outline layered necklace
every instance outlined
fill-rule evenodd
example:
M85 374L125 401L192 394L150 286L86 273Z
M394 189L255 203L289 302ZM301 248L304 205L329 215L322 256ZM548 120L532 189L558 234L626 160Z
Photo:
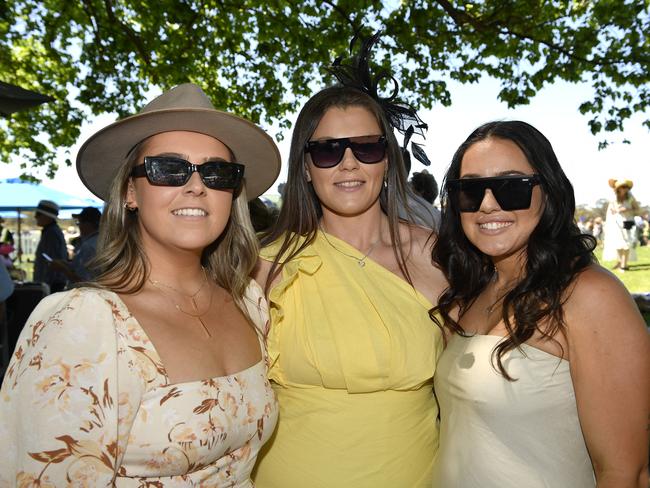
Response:
M148 279L149 282L165 294L169 296L169 293L164 289L166 288L190 300L191 303L194 310L192 313L185 310L177 303L172 302L178 311L188 316L198 319L207 337L212 337L202 317L206 315L211 308L213 299L214 289L211 287L209 303L207 307L203 312L199 312L199 308L197 303L196 298L208 281L207 273L203 266L202 270L204 278L200 286L193 294L189 295L182 292L170 285L157 280Z
M374 249L381 239L379 239L370 245L369 249L367 251L361 258L355 256L347 253L343 251L336 246L328 239L326 231L323 228L319 223L319 227L321 231L323 236L328 244L335 250L341 254L355 260L360 268L364 268L366 264L366 260Z

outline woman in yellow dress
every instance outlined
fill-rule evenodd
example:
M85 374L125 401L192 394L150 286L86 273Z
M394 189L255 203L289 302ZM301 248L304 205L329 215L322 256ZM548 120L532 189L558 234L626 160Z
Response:
M401 150L393 133L393 126L377 99L355 86L337 86L324 89L312 97L302 109L293 132L287 183L277 226L266 236L256 277L266 288L271 306L271 326L267 336L271 363L269 375L280 405L279 426L260 459L254 477L257 488L383 488L430 488L432 467L438 443L437 410L431 382L442 343L440 333L427 316L446 284L441 272L431 264L430 253L433 240L429 231L398 219L398 202L406 202L406 173Z

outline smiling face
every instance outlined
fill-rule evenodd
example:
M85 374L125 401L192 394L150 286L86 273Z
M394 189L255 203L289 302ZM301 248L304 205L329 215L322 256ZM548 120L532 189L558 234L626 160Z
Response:
M493 258L495 261L524 252L531 234L538 224L543 211L543 197L541 187L533 186L531 204L527 210L503 211L489 188L486 192L478 212L461 212L460 216L462 228L469 241L483 253ZM505 176L506 175L532 175L535 171L520 148L510 140L491 137L476 143L468 148L461 161L460 178Z
M387 165L387 158L375 164L366 164L358 161L350 148L346 148L343 158L339 164L331 168L319 168L313 165L310 155L306 155L306 172L320 201L323 212L343 216L355 216L360 215L372 208L380 206L379 198ZM382 130L374 115L364 107L356 106L342 107L331 107L325 112L311 138L312 141L373 135L382 135Z
M126 200L129 207L137 207L140 232L145 250L149 256L157 250L184 250L199 253L221 235L229 220L233 196L232 190L212 190L205 187L198 172L194 172L186 184L178 187L150 185L146 177L132 178L129 184ZM139 154L139 163L141 165L145 156L176 156L198 165L214 159L231 160L231 154L228 148L217 139L198 133L182 131L173 131L154 135L143 142Z

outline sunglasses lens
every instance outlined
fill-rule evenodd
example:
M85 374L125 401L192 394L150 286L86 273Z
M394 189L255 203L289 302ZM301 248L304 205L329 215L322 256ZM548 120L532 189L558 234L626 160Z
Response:
M190 174L190 169L188 163L183 160L171 158L155 158L146 158L145 163L148 178L152 184L166 186L181 186L185 184L189 178Z
M200 175L203 183L208 189L235 189L239 187L243 178L245 167L241 164L224 161L209 161L203 164L195 166L182 159L167 157L146 157L144 165L147 177L151 184L161 186L183 186L188 182L195 167ZM135 176L144 176L139 166L132 171Z
M481 185L463 185L458 193L458 203L460 211L465 212L475 212L479 209L485 193L485 186Z
M330 168L337 165L340 161L347 146L338 140L331 140L333 141L310 142L308 146L312 161L315 166L321 168Z
M501 208L508 211L526 209L530 207L532 192L532 185L526 181L518 180L507 180L494 188L493 191Z
M355 156L358 160L364 163L369 164L377 163L384 159L386 151L386 144L383 137L371 136L366 137L350 138L350 145Z
M203 183L210 189L235 189L239 187L244 173L244 166L236 163L222 162L207 162L199 167Z
M449 193L455 200L461 212L475 212L479 210L485 196L486 189L490 189L500 208L506 211L522 210L530 208L533 186L539 182L535 176L507 176L503 177L497 177L470 179L449 180Z
M383 136L361 136L359 137L344 138L321 141L311 141L307 143L306 151L310 153L312 162L317 168L330 168L335 166L340 163L343 158L346 149L350 147L354 155L360 162L368 164L378 163L384 159L386 150L386 142Z

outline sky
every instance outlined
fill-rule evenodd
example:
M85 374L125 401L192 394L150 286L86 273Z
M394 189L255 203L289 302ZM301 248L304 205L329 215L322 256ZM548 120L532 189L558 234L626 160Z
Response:
M424 148L432 164L428 169L440 183L456 149L476 127L490 120L524 120L539 129L551 142L562 166L574 187L577 204L593 205L599 198L612 198L612 192L607 183L609 178L629 178L635 183L632 192L643 205L650 205L650 133L642 124L643 117L637 114L625 124L625 132L612 135L607 134L608 139L629 139L631 144L614 143L605 149L598 151L599 136L591 135L587 123L589 118L578 113L578 106L590 96L591 88L586 84L572 84L558 82L541 90L528 105L512 109L497 100L499 86L497 81L484 77L479 83L468 85L449 83L453 104L449 107L436 106L431 110L419 110L420 117L430 126L425 140L414 138L415 142L424 143ZM92 196L81 183L74 167L61 167L53 180L44 179L43 184L82 197ZM78 143L69 150L73 162L81 144L92 134L115 120L113 115L103 115L84 125ZM268 193L277 194L277 185L286 180L286 164L291 136L288 131L279 146L283 161L283 166L280 176ZM0 179L18 176L21 172L17 164L0 163ZM414 159L412 171L419 171L425 168ZM273 135L279 130L273 126L269 131ZM287 117L293 122L298 114Z

